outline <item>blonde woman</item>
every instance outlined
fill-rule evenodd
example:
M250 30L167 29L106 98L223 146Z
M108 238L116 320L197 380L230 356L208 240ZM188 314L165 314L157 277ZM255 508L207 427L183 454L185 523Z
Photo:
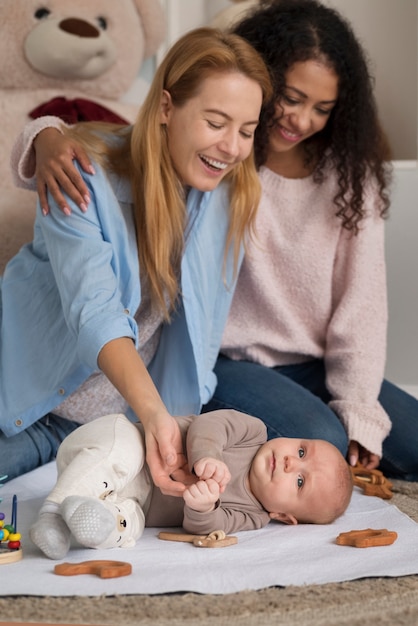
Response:
M212 395L216 382L213 369L231 299L245 236L253 221L260 191L252 155L253 139L263 99L269 95L269 77L261 58L243 39L207 28L185 34L169 51L160 66L134 127L80 125L64 131L81 141L94 164L94 177L79 171L89 191L89 210L83 213L67 198L67 216L56 202L49 198L50 215L44 217L42 199L38 206L33 242L21 250L8 264L1 282L0 407L0 473L12 478L54 458L60 441L80 424L107 413L126 412L132 420L139 420L145 428L148 460L154 481L166 493L181 493L185 486L169 479L183 464L179 429L172 415L197 413ZM48 145L56 130L45 131Z

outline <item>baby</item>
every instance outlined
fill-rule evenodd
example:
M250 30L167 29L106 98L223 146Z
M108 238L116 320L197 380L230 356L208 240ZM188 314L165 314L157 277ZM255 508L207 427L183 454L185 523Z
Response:
M55 486L43 504L37 521L30 529L31 540L51 559L62 559L70 549L71 536L84 547L97 548L126 547L133 546L145 527L183 526L186 532L205 536L217 529L228 533L262 528L272 520L289 524L306 523L329 524L345 511L350 501L353 485L349 466L337 448L326 441L278 438L267 441L266 427L261 420L233 410L221 410L201 415L177 418L183 437L183 447L190 471L191 484L187 485L182 497L165 496L153 485L145 459L144 435L141 425L132 423L123 414L108 415L81 426L68 436L60 446L57 457L58 478Z

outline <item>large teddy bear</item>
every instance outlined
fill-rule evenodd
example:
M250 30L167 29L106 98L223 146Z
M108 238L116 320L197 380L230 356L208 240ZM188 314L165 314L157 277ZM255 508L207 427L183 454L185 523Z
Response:
M166 27L164 11L158 0L0 0L0 117L1 121L0 180L0 275L7 260L27 241L31 239L36 199L35 193L15 188L10 169L10 155L13 142L29 119L49 114L57 115L69 122L96 119L132 123L149 85L138 76L144 60L153 55L164 39Z

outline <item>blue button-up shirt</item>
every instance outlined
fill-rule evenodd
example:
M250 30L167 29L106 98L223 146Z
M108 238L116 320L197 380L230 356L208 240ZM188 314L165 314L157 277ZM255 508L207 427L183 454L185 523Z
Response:
M141 300L138 254L133 218L130 185L125 181L107 175L97 164L95 176L87 176L81 171L91 196L88 212L82 213L69 201L73 213L66 217L50 197L51 214L44 218L38 204L33 242L23 247L9 263L1 280L0 411L0 427L7 436L16 434L56 407L98 369L97 358L103 346L114 338L131 337L137 344L138 330L134 317ZM168 409L172 414L197 413L213 394L217 382L213 371L233 293L232 250L224 267L224 248L229 219L229 203L228 185L223 183L212 192L189 191L186 208L192 226L188 235L181 268L182 303L172 322L164 325L159 345L149 370Z

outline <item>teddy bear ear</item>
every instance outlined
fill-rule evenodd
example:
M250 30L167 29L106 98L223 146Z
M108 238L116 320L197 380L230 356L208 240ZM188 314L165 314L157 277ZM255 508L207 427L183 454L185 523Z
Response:
M138 12L143 26L145 43L144 58L148 58L155 54L165 38L166 34L167 26L165 13L159 0L133 0Z

